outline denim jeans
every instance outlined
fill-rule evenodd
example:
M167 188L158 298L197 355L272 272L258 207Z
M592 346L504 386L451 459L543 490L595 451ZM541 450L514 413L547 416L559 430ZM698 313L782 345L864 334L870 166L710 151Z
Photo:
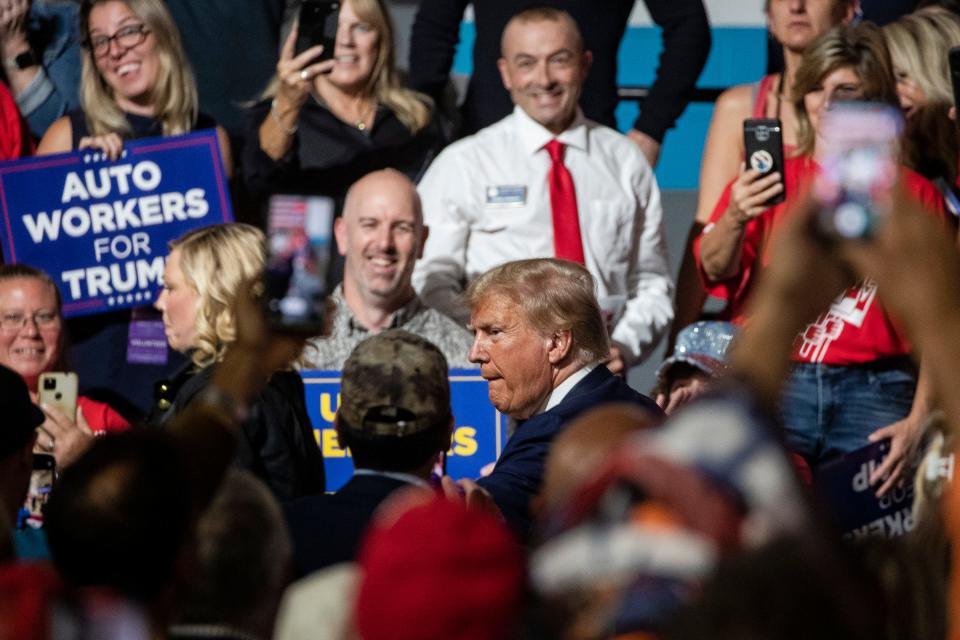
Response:
M916 367L908 357L881 359L865 364L844 366L796 363L785 387L781 401L781 410L788 449L803 456L812 467L830 458L866 446L869 433L904 418L910 411L916 387Z

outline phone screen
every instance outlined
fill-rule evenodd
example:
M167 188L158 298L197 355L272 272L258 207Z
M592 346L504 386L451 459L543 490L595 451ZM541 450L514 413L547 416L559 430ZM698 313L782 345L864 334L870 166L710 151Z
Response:
M333 58L339 16L340 2L333 0L304 0L300 7L298 23L298 32L295 53L298 54L315 45L322 45L324 50L314 62Z
M265 276L268 321L273 329L301 331L318 334L323 327L324 299L327 293L328 270L330 263L334 204L331 198L317 196L275 195L270 198L267 236L268 252Z
M814 194L821 204L822 210L818 218L818 227L827 237L851 239L870 237L890 207L893 187L897 177L898 167L896 151L897 141L902 130L902 117L899 111L888 105L860 102L840 102L833 105L824 115L819 128L816 157L820 169L814 182Z
M21 525L33 528L40 528L43 524L43 508L46 503L55 480L56 472L55 458L50 454L35 453L32 472L26 498L21 513Z

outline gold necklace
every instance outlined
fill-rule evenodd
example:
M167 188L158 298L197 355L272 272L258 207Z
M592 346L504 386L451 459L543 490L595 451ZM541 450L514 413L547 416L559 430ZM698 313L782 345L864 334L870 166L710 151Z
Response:
M355 123L356 128L361 131L365 131L367 128L366 120L369 116L375 109L377 104L375 99L370 102L370 104L358 115L360 116Z

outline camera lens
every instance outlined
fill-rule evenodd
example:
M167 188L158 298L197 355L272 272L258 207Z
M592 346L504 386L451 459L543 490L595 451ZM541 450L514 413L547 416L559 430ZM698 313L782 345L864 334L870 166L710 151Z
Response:
M46 378L44 381L44 390L52 390L56 388L56 380L52 378Z

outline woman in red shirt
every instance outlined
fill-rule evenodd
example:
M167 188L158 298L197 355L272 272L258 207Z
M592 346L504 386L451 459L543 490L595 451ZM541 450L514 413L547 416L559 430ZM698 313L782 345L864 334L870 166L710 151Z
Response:
M904 458L917 443L928 408L928 393L917 391L917 371L910 358L910 346L877 297L875 283L866 278L845 291L823 315L805 329L795 342L793 372L781 403L788 446L814 466L828 458L863 447L869 442L891 437L891 454L873 477L874 482L885 476L880 492L890 489L905 469ZM798 151L785 162L784 171L763 176L753 169L743 171L724 191L703 234L696 240L695 253L705 287L711 294L729 300L729 314L737 322L745 322L744 310L757 276L768 261L769 240L784 217L791 214L790 205L819 168L815 160L818 124L831 101L839 99L871 100L898 107L895 82L887 49L879 30L870 24L836 28L810 45L798 70L793 92L798 120ZM903 166L899 177L911 195L942 216L942 201L933 184ZM768 208L762 204L786 188L787 202Z
M45 372L67 370L63 361L65 342L64 324L61 313L61 299L55 283L46 273L25 264L0 265L0 363L16 372L23 378L35 400L40 375ZM42 407L47 417L37 441L38 449L55 457L59 468L67 466L87 448L95 435L128 429L130 425L122 416L105 404L80 396L76 415L66 416L53 407Z

